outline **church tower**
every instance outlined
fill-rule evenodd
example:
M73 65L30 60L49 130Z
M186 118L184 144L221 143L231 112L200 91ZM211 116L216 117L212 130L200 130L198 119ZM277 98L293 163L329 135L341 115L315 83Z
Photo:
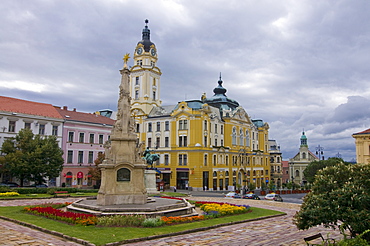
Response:
M160 80L161 72L157 65L157 61L158 59L156 46L150 39L150 31L148 27L148 20L145 20L145 26L142 32L142 40L137 43L134 54L134 66L130 70L131 87L130 90L132 100L131 103L132 111L136 115L148 115L154 106L161 106L160 95Z

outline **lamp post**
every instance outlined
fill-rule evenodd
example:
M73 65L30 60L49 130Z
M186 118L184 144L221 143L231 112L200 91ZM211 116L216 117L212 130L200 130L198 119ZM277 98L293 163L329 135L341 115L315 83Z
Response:
M325 149L319 145L318 146L317 148L316 146L316 155L320 156L319 157L319 160L321 160L321 155L322 157L322 160L324 160L324 156L322 156L324 154L323 150Z

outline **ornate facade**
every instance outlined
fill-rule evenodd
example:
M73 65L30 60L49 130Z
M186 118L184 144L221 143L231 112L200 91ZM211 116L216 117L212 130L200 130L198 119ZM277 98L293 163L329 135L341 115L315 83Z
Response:
M289 166L290 168L289 173L290 177L290 181L294 182L300 185L304 185L307 182L303 174L303 172L305 169L312 161L319 160L319 158L309 150L308 145L308 140L305 134L305 132L302 132L302 135L300 139L300 146L299 151L293 158L289 159Z
M134 65L130 70L131 115L135 121L135 129L141 146L149 147L153 153L159 154L160 158L155 165L166 187L176 187L180 189L186 189L201 190L205 189L222 190L230 190L242 187L253 182L258 188L270 181L270 159L268 135L269 125L261 120L252 120L243 108L238 102L227 97L221 76L216 87L213 91L214 95L208 98L204 93L199 100L182 101L174 105L162 105L160 98L160 83L161 71L157 66L158 56L156 46L150 39L150 32L147 21L142 33L142 39L136 46L134 56Z

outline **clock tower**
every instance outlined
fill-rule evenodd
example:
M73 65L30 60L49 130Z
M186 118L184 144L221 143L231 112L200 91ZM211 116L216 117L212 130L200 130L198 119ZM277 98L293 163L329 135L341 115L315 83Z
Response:
M149 114L153 107L157 106L161 106L160 95L160 80L161 72L157 65L157 61L158 59L156 46L150 39L150 31L148 27L148 20L145 20L145 26L142 32L142 40L137 43L134 54L134 66L130 69L131 89L130 87L132 112L138 116L140 115L145 116Z

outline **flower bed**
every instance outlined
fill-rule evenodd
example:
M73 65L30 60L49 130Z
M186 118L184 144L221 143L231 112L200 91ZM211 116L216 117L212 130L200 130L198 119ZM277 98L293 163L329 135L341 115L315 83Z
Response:
M0 193L0 197L10 197L19 196L20 194L16 192L6 192L4 193Z
M204 215L184 217L173 217L175 216L168 217L164 216L159 218L147 218L142 215L118 215L98 217L94 215L81 213L67 212L58 209L68 205L71 203L55 204L46 204L24 208L24 211L49 218L66 222L72 224L82 225L113 226L117 226L152 227L161 226L164 224L168 225L181 223L185 223L208 219L216 218L222 216L251 212L250 207L246 205L239 205L217 202L197 202L194 204L204 211Z
M68 223L80 225L93 225L97 224L97 218L95 215L89 214L78 213L70 212L66 212L56 208L52 206L46 206L40 205L42 206L26 207L25 206L24 211L34 214L57 220L60 220Z

